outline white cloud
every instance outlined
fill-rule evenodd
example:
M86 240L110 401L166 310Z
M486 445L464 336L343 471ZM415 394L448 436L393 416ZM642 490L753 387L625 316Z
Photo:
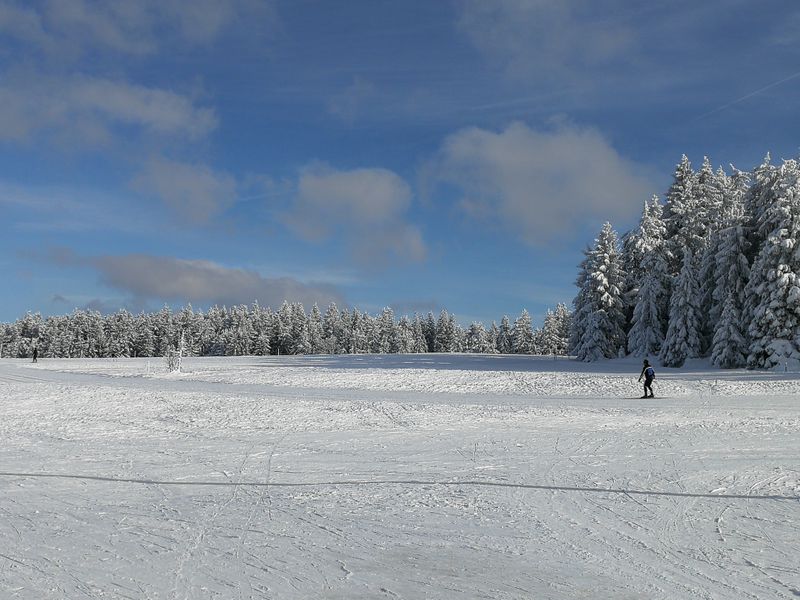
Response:
M134 54L144 54L154 51L156 44L150 32L152 20L151 7L146 3L102 3L80 0L51 0L46 2L42 10L42 17L55 38L64 38L76 44L88 45L92 44L120 52Z
M6 78L0 85L0 139L26 140L36 133L47 131L82 141L93 143L106 143L118 127L133 126L154 134L195 140L203 137L216 127L217 119L213 109L195 106L190 98L171 91L104 79L77 76L68 78L48 77L35 72Z
M797 48L800 43L800 9L795 9L794 12L782 15L781 19L776 22L774 30L769 38L772 43L778 46L784 46Z
M174 20L183 38L188 42L198 44L208 43L214 40L225 30L235 27L241 29L249 22L261 19L272 20L276 17L270 0L194 0L190 3L180 0L153 0L153 5L162 9L164 18Z
M0 32L33 45L48 54L80 56L89 51L108 51L132 55L151 55L171 44L196 45L213 43L224 31L260 23L272 23L275 18L272 2L259 0L195 0L189 3L179 0L138 0L134 2L95 0L50 0L34 3L12 1L0 7Z
M348 123L353 123L356 119L366 103L376 94L376 89L374 85L367 81L359 77L355 77L350 85L331 99L328 105L328 109L330 113Z
M190 302L198 304L216 303L230 305L257 301L264 306L278 307L283 301L300 302L308 306L316 302L322 306L333 301L342 303L342 296L333 286L321 284L304 283L288 277L276 278L265 278L255 271L226 267L210 261L181 259L140 254L118 256L103 256L83 259L79 262L95 268L104 284L127 293L138 299Z
M598 2L582 0L566 0L554 2L550 0L461 0L458 26L479 50L514 77L525 78L536 76L573 77L590 68L594 68L624 57L635 41L634 31L615 17L625 5L618 0L605 0Z
M652 194L654 187L648 177L650 171L621 156L597 130L563 125L551 131L536 131L517 121L498 133L478 128L467 128L446 138L438 155L428 169L435 183L451 184L461 193L460 208L472 218L497 222L530 244L543 244L575 231L578 227L594 220L629 216L642 200Z
M0 4L0 33L4 33L24 42L32 43L39 46L44 47L50 45L50 39L48 35L44 30L40 16L36 11L30 8L11 4Z
M391 259L418 261L425 258L426 248L419 229L408 222L407 213L411 205L412 193L407 183L393 171L377 168L366 168L343 171L336 170L324 165L315 165L304 169L300 174L296 197L290 211L285 217L286 224L300 236L311 241L322 241L336 234L342 235L355 258L364 265L379 265Z
M170 91L99 79L82 78L76 82L69 93L70 100L78 110L85 110L125 124L140 125L159 133L168 134L184 134L191 139L200 138L216 127L217 121L212 109L195 107L188 98Z
M210 218L223 212L235 202L237 195L237 181L226 173L216 172L204 165L177 162L162 158L153 158L147 164L144 171L132 182L135 188L145 192L155 193L179 216L193 224L202 224L208 222Z

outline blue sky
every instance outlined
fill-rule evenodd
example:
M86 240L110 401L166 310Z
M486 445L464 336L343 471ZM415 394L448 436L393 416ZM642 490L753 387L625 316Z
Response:
M715 163L751 169L768 150L777 158L796 156L800 145L800 7L796 2L727 0L650 2L499 0L383 1L156 0L94 2L89 0L0 1L0 320L13 320L28 310L60 315L77 307L151 309L188 302L204 308L214 303L338 302L374 312L391 305L399 312L451 310L464 323L517 315L525 307L539 320L548 306L571 301L580 252L608 218L621 232L635 224L643 201L664 192L682 152L698 166L705 154Z

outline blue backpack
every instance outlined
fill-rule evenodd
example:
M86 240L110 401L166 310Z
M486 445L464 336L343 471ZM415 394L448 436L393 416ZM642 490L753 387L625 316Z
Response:
M648 367L645 371L645 377L648 379L653 379L655 376L655 372L653 368L652 367Z

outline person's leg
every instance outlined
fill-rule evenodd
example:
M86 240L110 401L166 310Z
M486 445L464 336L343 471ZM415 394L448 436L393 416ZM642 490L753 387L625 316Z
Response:
M654 397L654 395L652 387L652 380L648 379L645 384L645 392L647 396L647 390L649 390L649 393L650 397Z

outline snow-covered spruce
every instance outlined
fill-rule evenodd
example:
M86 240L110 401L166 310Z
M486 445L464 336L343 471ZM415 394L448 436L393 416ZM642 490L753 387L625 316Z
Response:
M741 324L740 301L736 293L731 293L726 301L720 318L717 324L713 340L711 360L713 364L722 368L737 368L746 365L747 347L746 339L741 331Z
M538 352L544 354L563 355L567 353L567 345L569 334L571 318L571 314L565 304L559 303L554 311L548 310L545 316L543 326L541 332L541 337L538 347Z
M623 238L622 264L625 274L625 298L632 308L636 303L636 297L647 270L643 262L646 256L657 250L666 260L668 251L665 245L666 233L666 227L663 217L663 207L657 196L653 196L651 200L644 202L642 214L638 227L627 234Z
M488 332L473 328L470 339L451 313L443 311L438 322L430 312L425 319L418 314L397 318L389 307L376 317L355 309L339 309L333 302L323 314L315 304L308 315L301 304L284 302L277 312L257 305L225 307L213 306L206 313L194 310L190 304L174 314L168 306L156 313L133 315L124 309L106 317L95 311L76 310L72 315L42 318L39 313L29 313L14 323L0 325L0 357L29 358L35 346L41 358L101 358L165 356L184 337L184 356L234 356L280 354L336 354L444 352L483 352L487 353L538 352L546 346L548 353L562 354L566 352L570 314L561 304L547 324L547 344L544 328L532 330L529 313L516 326L516 347L508 317L503 317L500 329L494 322Z
M698 305L699 288L694 274L692 252L687 248L684 252L683 266L679 275L675 282L670 302L669 325L660 356L661 363L668 367L681 367L687 359L699 356L700 350L699 323L699 309Z
M624 328L625 324L624 303L622 297L624 278L618 246L618 236L609 223L605 223L592 249L585 251L585 257L578 279L579 292L574 301L575 307L571 340L573 350L579 360L588 361L618 356L620 351L624 351L625 339Z
M665 319L667 332L660 354L665 364L680 365L689 357L710 354L714 363L726 367L742 366L744 354L750 368L769 368L790 364L800 369L800 194L798 184L800 168L796 160L784 160L781 165L773 165L769 155L751 174L732 167L730 176L720 167L715 173L707 157L696 173L685 155L675 169L674 180L666 195L663 224L666 231L661 255L673 280L665 279L660 287L650 273L660 273L658 263L643 263L656 215L662 206L657 200L645 204L639 227L623 237L622 270L626 272L622 293L629 353L649 356L661 341L656 323ZM596 297L607 284L595 281L597 271L596 247L585 251L576 283L578 287L569 349L584 360L613 356L608 343L609 317L601 312ZM686 263L685 249L691 257L691 265Z
M758 224L766 229L773 227L755 261L749 289L752 293L752 317L749 328L751 342L748 365L754 367L772 368L790 362L796 365L800 358L800 252L800 166L796 160L785 161L779 169L771 189L774 198L763 214Z
M740 198L733 198L725 228L718 233L717 252L715 258L715 279L708 319L714 327L711 349L712 363L724 368L735 368L745 366L747 354L747 329L741 318L745 297L744 291L750 276L750 265L747 257L749 246L749 242L746 235L744 205Z
M683 155L674 172L673 181L666 195L666 202L663 216L666 227L666 237L670 260L668 267L670 274L675 275L680 271L683 249L694 246L689 243L691 235L695 199L692 188L695 180L695 174L687 156Z
M666 262L660 252L653 251L644 258L643 265L646 270L642 284L638 291L637 298L633 314L633 324L628 336L628 347L629 353L635 356L643 357L658 355L664 341L664 325L666 319L662 309L668 294L665 284L667 279Z
M519 354L531 354L535 352L534 336L532 328L532 320L527 310L524 309L515 322L512 331L512 352Z
M627 242L623 253L626 265L627 299L631 306L630 311L631 323L628 333L628 352L636 356L646 356L657 354L663 341L666 320L669 289L668 262L668 251L665 242L666 229L662 216L663 209L657 197L653 197L651 201L645 203L639 226L634 232L626 237Z

